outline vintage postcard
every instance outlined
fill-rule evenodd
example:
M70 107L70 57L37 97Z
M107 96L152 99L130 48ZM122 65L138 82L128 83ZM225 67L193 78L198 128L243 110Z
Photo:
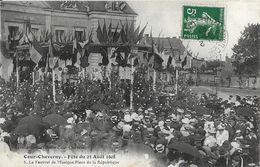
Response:
M260 167L260 147L259 143L260 133L260 75L259 61L260 53L260 0L204 0L92 1L79 0L67 1L57 0L49 1L17 1L1 0L0 5L0 38L1 42L0 63L0 167Z

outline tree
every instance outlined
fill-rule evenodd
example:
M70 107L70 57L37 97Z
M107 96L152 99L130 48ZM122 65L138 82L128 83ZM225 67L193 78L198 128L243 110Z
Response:
M259 75L258 73L259 57L258 53L259 49L259 44L258 33L260 33L260 24L249 24L244 30L241 34L241 36L238 41L238 42L232 49L234 53L233 53L232 57L236 59L233 63L234 68L235 66L235 70L234 72L239 75L243 75L243 74L247 75L252 74Z

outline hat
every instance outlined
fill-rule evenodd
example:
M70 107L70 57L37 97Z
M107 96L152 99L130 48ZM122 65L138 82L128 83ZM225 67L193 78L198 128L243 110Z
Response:
M151 107L146 110L150 111L153 111L152 107Z
M26 141L32 144L35 143L36 143L36 139L34 135L30 135L26 136Z
M132 119L136 121L140 121L140 119L137 113L133 113L131 116L131 120Z
M1 117L0 120L0 124L3 124L6 120L6 119Z
M223 125L221 124L220 123L217 127L218 130L224 130L225 129Z
M184 113L184 110L183 109L177 108L177 112L182 113Z
M128 114L124 116L124 121L127 122L131 122L132 120L131 116Z
M148 132L153 132L154 130L154 128L150 127L152 128L147 128Z
M159 121L158 124L159 126L163 126L164 125L164 121Z
M100 112L99 111L96 115L96 117L103 117L103 114Z
M137 111L141 112L142 111L144 110L140 107L140 109L139 107Z
M239 128L238 131L237 129L235 133L241 133L242 132Z
M177 119L178 119L176 115L172 114L173 115L170 115L171 120L173 121L177 121Z
M119 147L119 145L120 147L119 142L113 142L112 145L114 147Z
M191 118L191 114L188 114L188 113L184 115L184 117L189 118Z
M166 147L162 144L157 144L156 147L156 151L161 152L165 151L164 150L164 147Z
M123 132L129 132L130 131L132 127L131 126L126 124L127 125L123 125Z
M187 118L183 118L185 119L182 119L182 123L187 124L191 123L189 122L191 121Z

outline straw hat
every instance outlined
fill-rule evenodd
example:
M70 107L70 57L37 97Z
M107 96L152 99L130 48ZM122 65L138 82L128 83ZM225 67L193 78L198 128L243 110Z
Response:
M183 109L177 108L177 112L182 113L184 113L184 110Z
M128 114L124 116L124 121L127 122L131 122L132 120L131 116Z
M190 119L186 118L184 118L183 120L182 118L182 123L187 124L191 123L190 122Z

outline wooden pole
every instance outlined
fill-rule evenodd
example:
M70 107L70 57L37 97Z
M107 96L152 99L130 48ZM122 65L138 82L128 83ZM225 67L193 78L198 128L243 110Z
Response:
M153 73L153 90L156 91L156 70L154 68Z
M149 64L148 62L148 67L147 78L149 83L150 80L150 73L149 70L150 72ZM149 84L149 85L150 85L151 84Z
M16 50L15 54L16 60L16 77L17 87L17 91L19 87L19 60L18 55Z
M134 61L133 57L131 60L131 75L130 73L131 84L130 99L130 109L133 109L133 95L134 97L133 92L134 76L134 68L133 67Z
M56 96L55 83L55 72L53 68L52 70L52 79L53 93L53 99L54 103L56 100Z
M35 83L35 74L33 69L32 74L32 80L34 86Z
M175 93L177 96L178 92L178 69L176 67L176 78L175 89Z

